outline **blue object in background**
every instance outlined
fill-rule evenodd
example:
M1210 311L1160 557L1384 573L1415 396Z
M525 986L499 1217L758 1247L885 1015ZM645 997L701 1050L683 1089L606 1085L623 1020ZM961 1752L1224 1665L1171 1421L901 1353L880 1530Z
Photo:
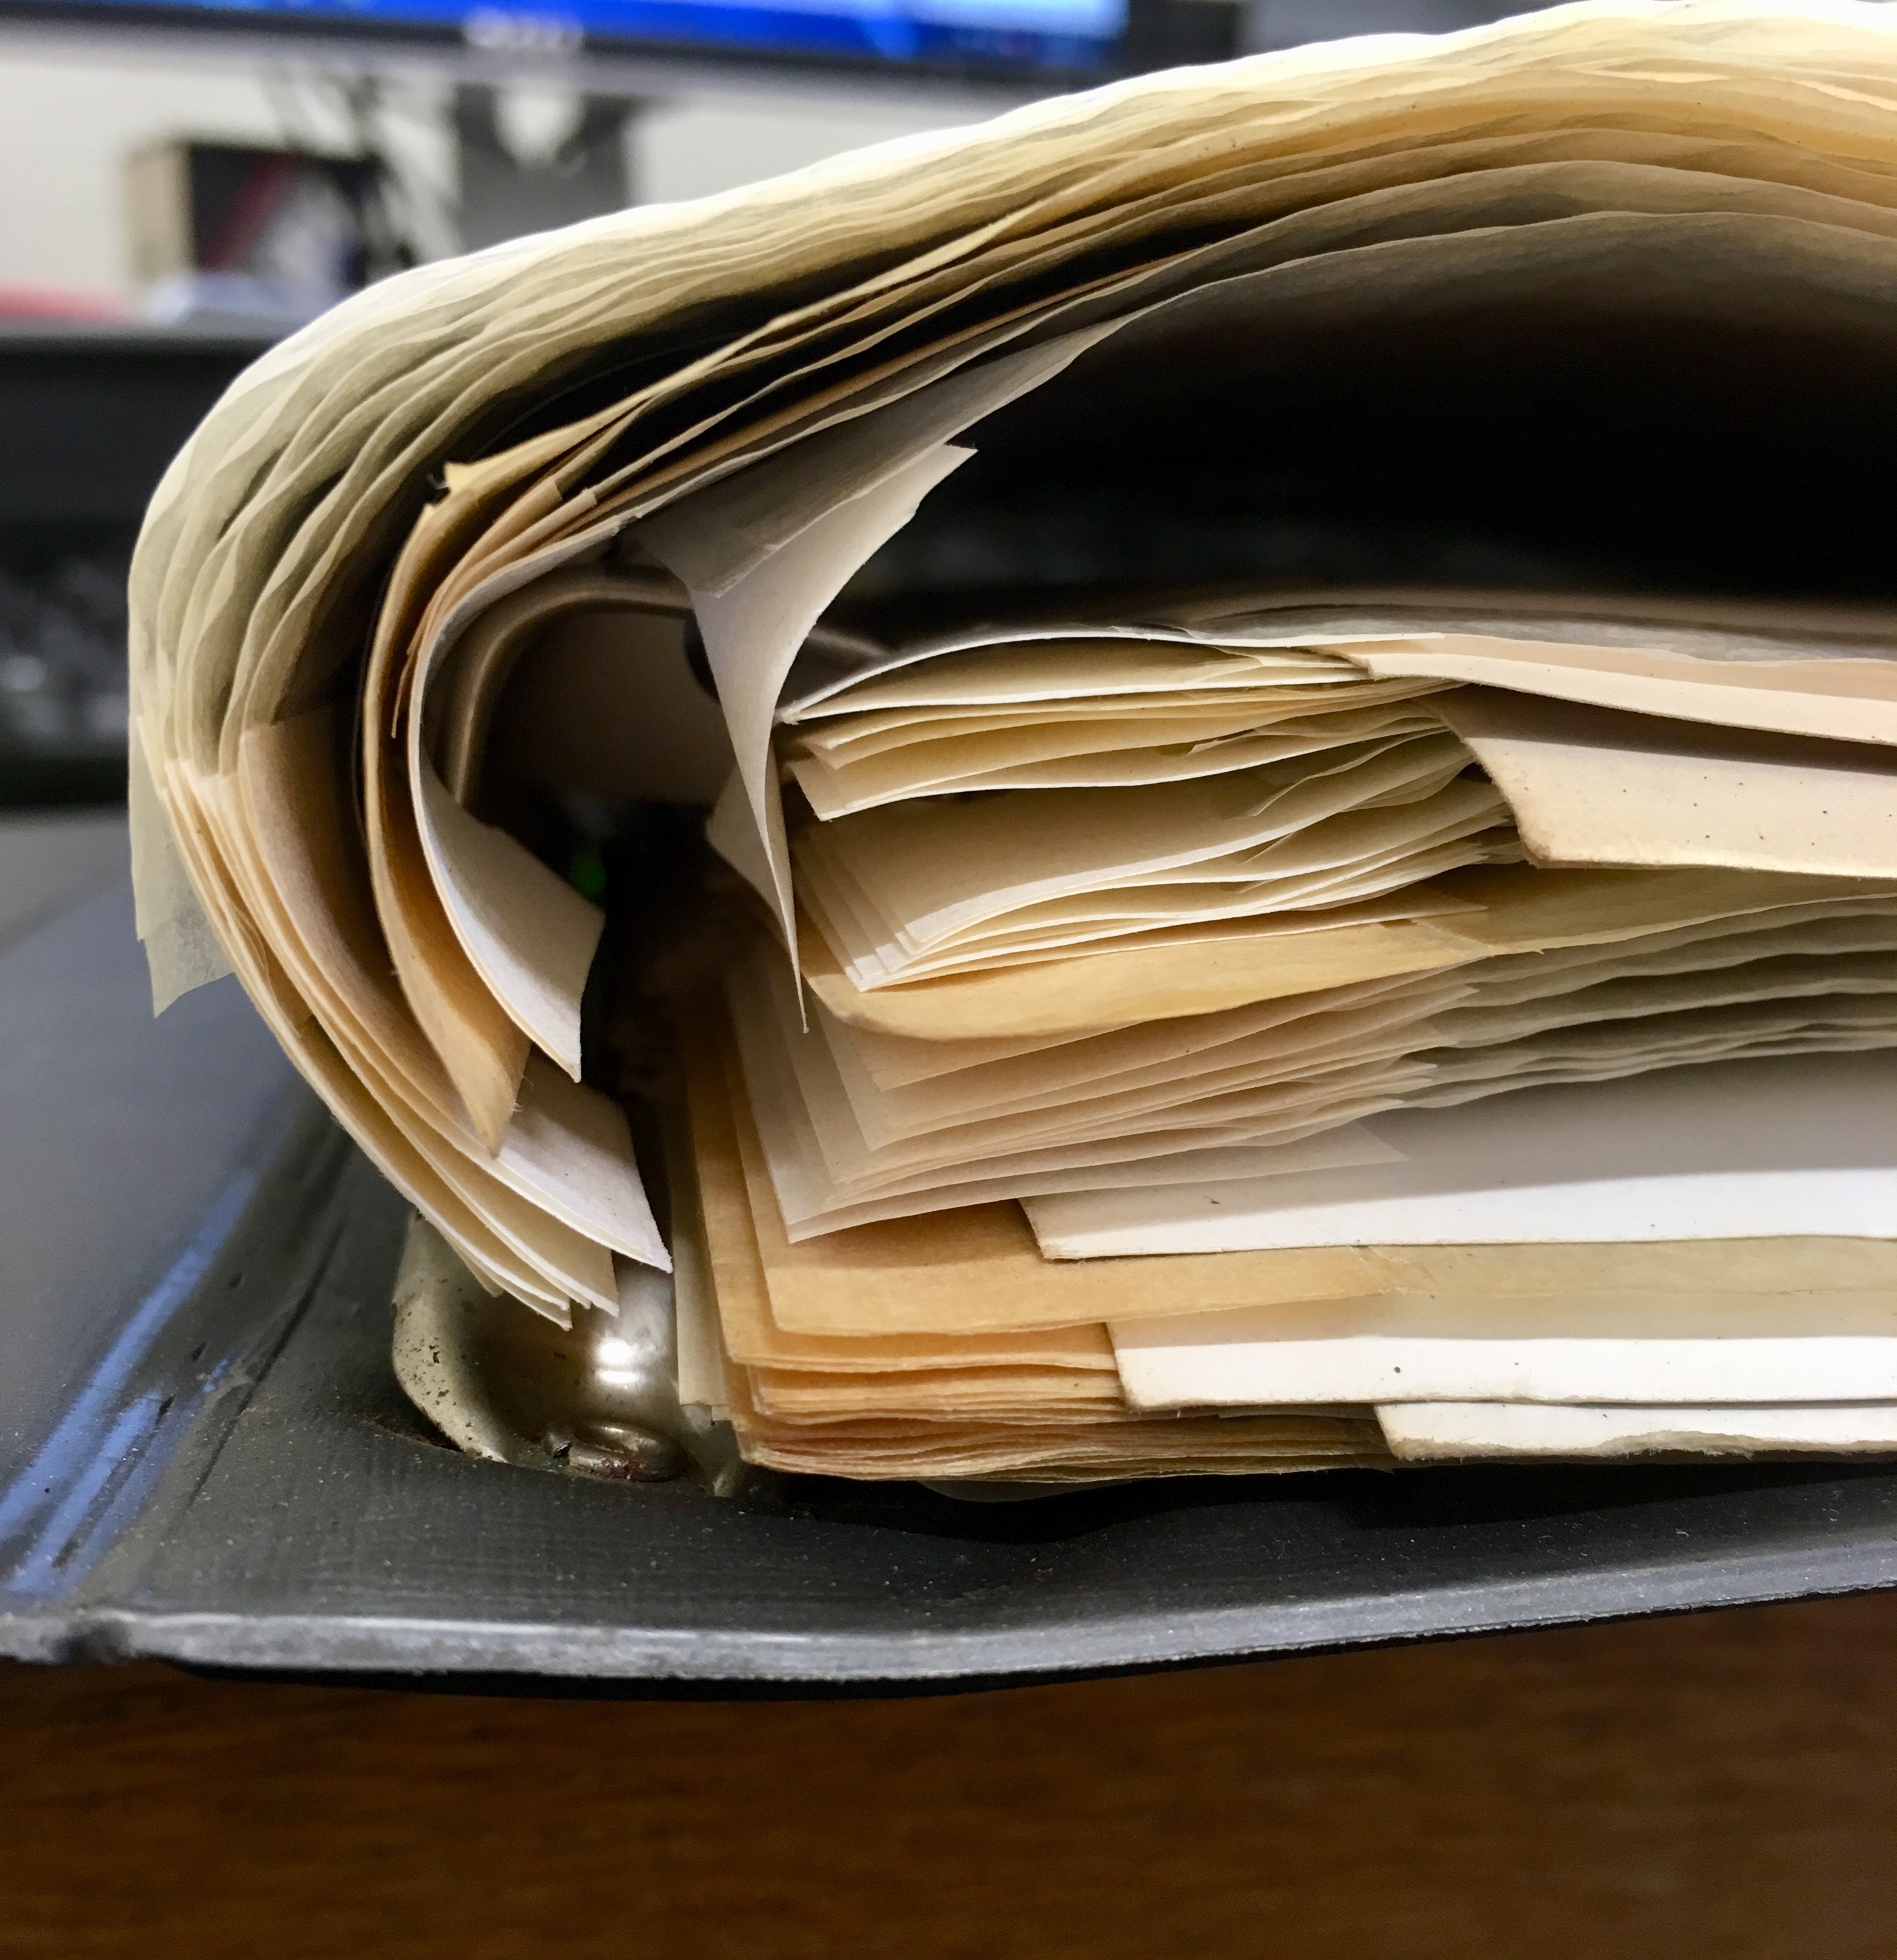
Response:
M1104 72L1116 62L1126 27L1128 0L809 0L757 5L748 0L558 0L513 8L469 5L469 0L70 0L59 9L70 18L94 11L119 23L148 19L154 25L290 26L399 36L404 28L438 39L444 32L478 46L657 49L677 53L743 54L824 62L1073 77Z

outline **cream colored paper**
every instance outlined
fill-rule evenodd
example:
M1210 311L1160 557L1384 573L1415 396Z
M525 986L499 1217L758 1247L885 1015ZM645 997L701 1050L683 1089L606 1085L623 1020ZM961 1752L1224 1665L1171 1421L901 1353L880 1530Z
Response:
M916 457L810 523L748 572L717 593L693 593L694 606L737 756L737 774L771 877L760 892L773 905L788 943L796 949L795 910L777 785L769 768L769 732L776 697L792 662L822 612L875 549L908 520L923 496L966 459L969 452L940 444ZM745 847L740 870L754 861Z
M1666 651L1502 641L1446 634L1404 646L1352 645L1351 657L1376 679L1454 681L1492 686L1597 708L1770 733L1853 743L1897 743L1897 665L1887 658L1703 660Z
M946 1041L1079 1036L1142 1020L1180 1017L1410 972L1445 970L1480 958L1610 941L1632 933L1860 892L1859 883L1706 869L1672 870L1466 871L1442 881L1451 897L1476 905L1474 912L1286 936L1242 919L1091 956L868 991L856 987L819 943L805 945L803 977L839 1020L904 1039Z
M1541 864L1709 865L1884 879L1897 878L1897 759L1878 746L1730 731L1482 689L1460 689L1435 699L1435 708L1471 749L1508 800L1529 858Z

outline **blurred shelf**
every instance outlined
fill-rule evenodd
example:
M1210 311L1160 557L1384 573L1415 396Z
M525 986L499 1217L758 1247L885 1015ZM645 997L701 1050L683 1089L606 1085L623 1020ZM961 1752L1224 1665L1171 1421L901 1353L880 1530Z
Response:
M268 332L0 319L0 810L122 803L126 792L125 579L138 527L164 470L214 402L275 337Z
M0 323L0 526L106 523L134 528L169 461L228 384L270 344L269 338L123 326L17 321Z

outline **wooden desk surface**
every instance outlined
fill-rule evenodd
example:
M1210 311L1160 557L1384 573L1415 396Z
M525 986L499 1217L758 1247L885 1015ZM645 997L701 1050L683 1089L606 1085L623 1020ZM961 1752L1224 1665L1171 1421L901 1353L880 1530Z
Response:
M1266 1955L1294 1960L1883 1960L1897 1950L1897 1596L1889 1596L950 1699L777 1704L573 1703L201 1681L157 1666L0 1672L0 1955L514 1958L666 1955L666 1960L1107 1960Z

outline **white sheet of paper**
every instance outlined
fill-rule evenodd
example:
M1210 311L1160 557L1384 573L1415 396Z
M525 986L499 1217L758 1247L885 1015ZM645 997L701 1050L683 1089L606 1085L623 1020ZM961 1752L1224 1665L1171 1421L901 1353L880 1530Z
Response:
M1063 1258L1327 1246L1651 1241L1800 1236L1897 1238L1897 1054L1886 1052L1712 1064L1597 1083L1524 1090L1452 1109L1402 1110L1369 1119L1368 1131L1402 1154L1402 1163L1260 1182L1104 1194L1075 1193L1024 1201L1044 1254Z
M1826 1402L1897 1395L1897 1298L1882 1294L1654 1294L1480 1299L1404 1294L1118 1323L1110 1328L1123 1389L1132 1406L1142 1410L1444 1401L1709 1405L1776 1401Z
M1545 1408L1529 1404L1476 1403L1380 1405L1375 1411L1392 1452L1402 1462L1425 1462L1480 1457L1615 1457L1662 1452L1702 1454L1775 1454L1792 1451L1897 1452L1897 1404L1870 1402L1841 1407L1761 1406L1711 1409L1627 1408Z

